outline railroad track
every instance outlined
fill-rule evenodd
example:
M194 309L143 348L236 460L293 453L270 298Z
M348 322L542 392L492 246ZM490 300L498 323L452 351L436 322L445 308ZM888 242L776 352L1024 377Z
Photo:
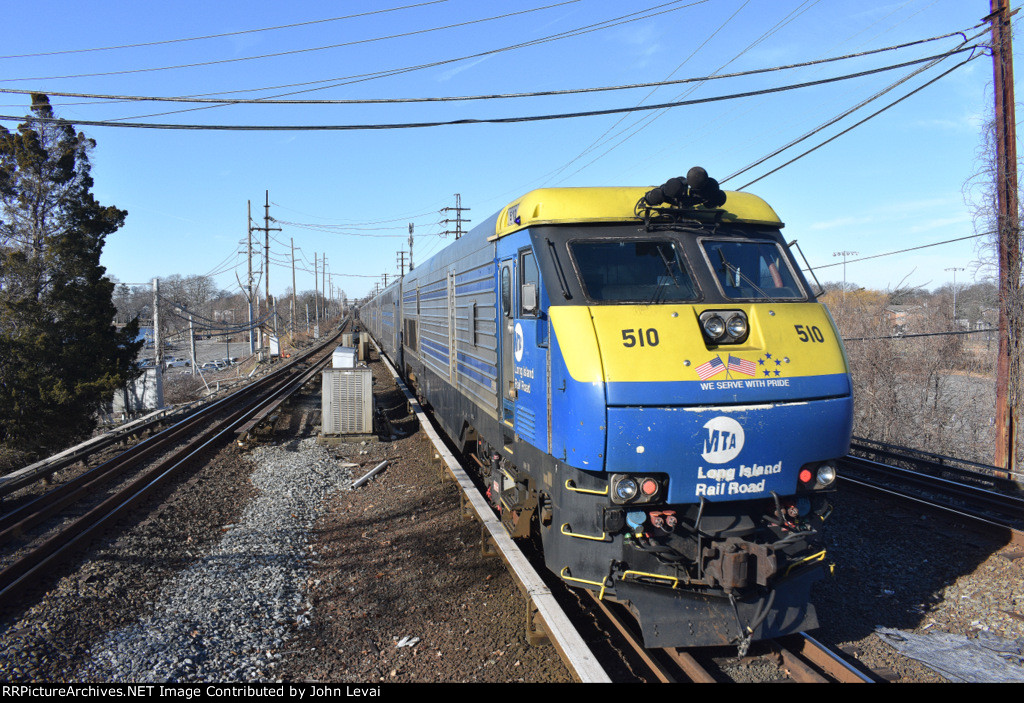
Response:
M807 633L801 633L773 640L754 643L746 654L737 657L735 648L678 648L646 649L642 645L631 616L616 605L604 602L588 591L591 601L628 649L634 663L629 667L639 679L652 682L671 683L685 682L708 683L732 681L735 677L728 672L729 668L746 667L759 663L777 669L777 680L801 683L870 683L882 681L882 677L867 671L846 655L828 647Z
M85 548L92 539L105 531L184 472L196 466L208 455L237 439L242 439L265 423L285 399L308 382L328 361L337 335L296 357L276 371L215 402L208 404L171 426L59 486L0 515L0 548L4 549L0 566L0 602L9 605L61 563Z
M840 481L864 490L879 492L900 500L910 502L920 508L962 519L980 529L991 532L1015 545L1024 546L1024 497L973 484L949 479L859 457L849 456L841 461Z

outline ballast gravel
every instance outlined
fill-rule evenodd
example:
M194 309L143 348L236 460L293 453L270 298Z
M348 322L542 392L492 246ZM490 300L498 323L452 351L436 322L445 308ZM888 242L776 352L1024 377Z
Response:
M259 493L236 524L227 526L218 544L165 585L150 614L133 624L114 631L92 648L89 658L73 678L84 681L133 682L172 682L273 681L279 653L290 632L307 624L309 607L304 595L312 549L306 536L320 515L325 497L335 490L348 490L352 481L350 469L334 459L311 438L285 446L259 448L251 455L257 467L250 479Z

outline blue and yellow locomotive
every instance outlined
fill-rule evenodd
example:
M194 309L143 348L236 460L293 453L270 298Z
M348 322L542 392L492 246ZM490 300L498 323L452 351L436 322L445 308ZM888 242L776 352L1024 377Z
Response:
M724 191L699 167L657 188L556 188L528 192L372 299L361 311L363 321L454 441L475 455L490 499L513 537L539 534L547 566L569 584L627 605L638 618L647 647L737 644L817 627L809 589L827 568L819 529L831 509L827 498L836 481L835 460L848 452L853 407L848 367L839 337L827 309L816 300L780 235L781 221L764 200L750 194Z

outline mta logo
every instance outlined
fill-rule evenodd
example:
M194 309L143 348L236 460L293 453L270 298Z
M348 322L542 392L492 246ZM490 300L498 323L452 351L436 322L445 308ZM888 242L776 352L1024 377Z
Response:
M743 428L736 420L721 415L709 421L703 426L708 432L703 444L702 457L709 463L718 464L725 463L737 457L742 450L745 438Z

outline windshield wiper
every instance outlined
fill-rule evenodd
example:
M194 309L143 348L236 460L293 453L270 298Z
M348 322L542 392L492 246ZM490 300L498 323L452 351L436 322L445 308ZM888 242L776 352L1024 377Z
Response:
M676 288L681 288L679 281L676 276L672 271L672 265L662 248L662 244L657 244L656 249L665 267L666 271L671 278ZM667 281L662 280L658 284L651 302L654 303L659 302L663 292L667 285Z
M764 298L771 302L779 302L770 296L756 284L738 268L729 263L726 258L722 248L718 248L719 257L723 267L723 271L727 274L726 284L728 284L728 273L732 272L735 287L739 287L740 278L742 279Z

